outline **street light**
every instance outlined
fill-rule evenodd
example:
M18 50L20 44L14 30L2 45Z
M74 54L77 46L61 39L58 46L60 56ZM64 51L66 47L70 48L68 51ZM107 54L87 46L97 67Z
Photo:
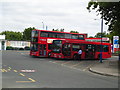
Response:
M102 16L101 25L101 41L100 54L100 63L102 63L102 53L103 49L102 44L102 40L103 28L103 18Z
M42 21L43 27L43 31L44 29L44 23Z
M101 39L100 52L100 61L98 62L102 63L102 53L103 49L102 44L102 39L103 35L102 37L103 31L103 18L102 16L101 25ZM93 20L98 20L96 19L95 19Z
M48 28L48 26L46 26L46 31Z

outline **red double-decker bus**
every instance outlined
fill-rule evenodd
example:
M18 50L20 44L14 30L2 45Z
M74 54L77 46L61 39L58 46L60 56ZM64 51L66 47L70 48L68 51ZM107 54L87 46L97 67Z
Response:
M80 48L82 51L81 59L99 59L100 57L101 43L99 42L90 42L86 41L74 40L75 41L71 40L54 40L53 43L53 47L51 57L65 59L63 58L72 59L78 59L79 57L78 52ZM112 57L111 56L111 44L109 43L102 43L102 57L103 59L108 58Z
M31 45L30 56L34 56L49 57L51 55L52 43L53 40L84 40L87 36L87 34L70 33L66 32L55 31L41 30L32 30L31 37Z

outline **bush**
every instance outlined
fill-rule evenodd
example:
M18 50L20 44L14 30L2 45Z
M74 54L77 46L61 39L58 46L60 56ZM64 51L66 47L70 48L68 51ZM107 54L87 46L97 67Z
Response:
M15 47L14 46L13 50L19 50L19 48Z
M14 48L10 46L8 46L7 45L6 50L13 50Z
M24 48L19 48L19 50L24 50Z
M23 49L27 50L30 50L30 47L27 46Z

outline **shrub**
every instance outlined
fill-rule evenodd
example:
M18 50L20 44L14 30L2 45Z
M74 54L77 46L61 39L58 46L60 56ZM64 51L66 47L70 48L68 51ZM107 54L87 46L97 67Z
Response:
M24 48L19 48L19 50L24 50Z
M19 50L20 49L16 47L12 48L15 50Z
M23 49L27 50L30 50L30 47L27 46Z
M13 50L14 48L10 46L8 46L7 45L6 50Z

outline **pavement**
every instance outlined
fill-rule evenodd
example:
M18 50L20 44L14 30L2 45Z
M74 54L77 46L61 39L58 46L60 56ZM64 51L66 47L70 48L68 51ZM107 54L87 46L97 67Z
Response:
M118 60L118 56L111 56L116 58L114 59L110 58L112 59L102 60L103 62L102 63L98 62L95 64L90 68L89 67L89 71L91 71L91 72L103 75L108 76L113 76L117 77L120 76L120 60Z

